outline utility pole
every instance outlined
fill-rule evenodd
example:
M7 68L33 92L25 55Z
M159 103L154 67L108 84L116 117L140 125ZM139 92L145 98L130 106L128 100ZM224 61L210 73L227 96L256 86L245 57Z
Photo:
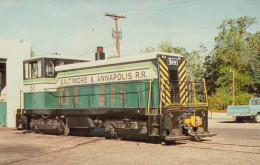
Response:
M110 14L106 13L105 16L109 16L113 19L115 20L115 24L116 32L115 31L116 35L115 37L116 39L116 46L117 50L118 58L120 58L120 45L119 40L122 36L122 35L121 33L121 37L118 31L118 24L117 20L121 18L126 18L126 16L121 16L114 14ZM113 34L113 31L112 32Z
M235 105L235 71L230 69L230 72L234 73L233 74L233 101L232 105Z

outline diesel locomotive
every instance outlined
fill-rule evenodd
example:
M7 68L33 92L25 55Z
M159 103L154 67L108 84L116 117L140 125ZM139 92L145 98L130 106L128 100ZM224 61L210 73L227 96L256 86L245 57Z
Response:
M181 140L194 139L198 140L205 137L208 137L216 135L208 132L208 108L205 81L195 82L187 78L185 58L181 55L173 53L154 52L130 57L102 60L104 55L103 51L96 53L96 61L79 60L61 57L56 55L34 58L24 61L24 75L23 88L21 91L21 108L17 110L16 118L17 116L16 127L19 129L28 129L36 132L61 134L67 136L73 131L89 134L96 128L104 128L105 132L107 138L120 138L141 139L149 141L170 142Z

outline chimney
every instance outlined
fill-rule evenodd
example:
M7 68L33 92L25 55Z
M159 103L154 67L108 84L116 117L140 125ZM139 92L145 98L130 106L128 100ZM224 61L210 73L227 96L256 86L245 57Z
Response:
M105 53L103 53L103 47L97 47L97 53L95 53L95 61L102 60L106 59L105 58Z

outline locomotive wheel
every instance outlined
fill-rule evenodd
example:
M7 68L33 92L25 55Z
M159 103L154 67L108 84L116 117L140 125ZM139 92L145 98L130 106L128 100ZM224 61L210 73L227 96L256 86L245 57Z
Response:
M255 122L260 123L260 114L258 114L260 113L256 114L255 118Z
M63 136L68 136L70 132L70 128L66 125L68 124L64 124L63 129Z
M116 132L114 127L110 124L108 125L106 125L105 128L106 135L106 139L114 138L118 138L118 136Z

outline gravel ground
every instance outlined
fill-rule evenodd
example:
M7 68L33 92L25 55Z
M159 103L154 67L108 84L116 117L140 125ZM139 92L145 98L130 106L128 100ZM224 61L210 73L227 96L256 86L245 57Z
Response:
M251 122L241 123L235 123L232 119L221 117L209 119L209 127L210 131L218 134L217 136L209 138L201 142L183 141L172 145L158 144L154 144L136 141L126 141L108 140L103 137L91 137L69 136L67 137L55 135L49 135L29 133L8 128L0 128L0 164L13 164L21 165L36 164L40 165L53 164L122 164L130 165L135 164L209 164L259 164L260 160L260 124Z

